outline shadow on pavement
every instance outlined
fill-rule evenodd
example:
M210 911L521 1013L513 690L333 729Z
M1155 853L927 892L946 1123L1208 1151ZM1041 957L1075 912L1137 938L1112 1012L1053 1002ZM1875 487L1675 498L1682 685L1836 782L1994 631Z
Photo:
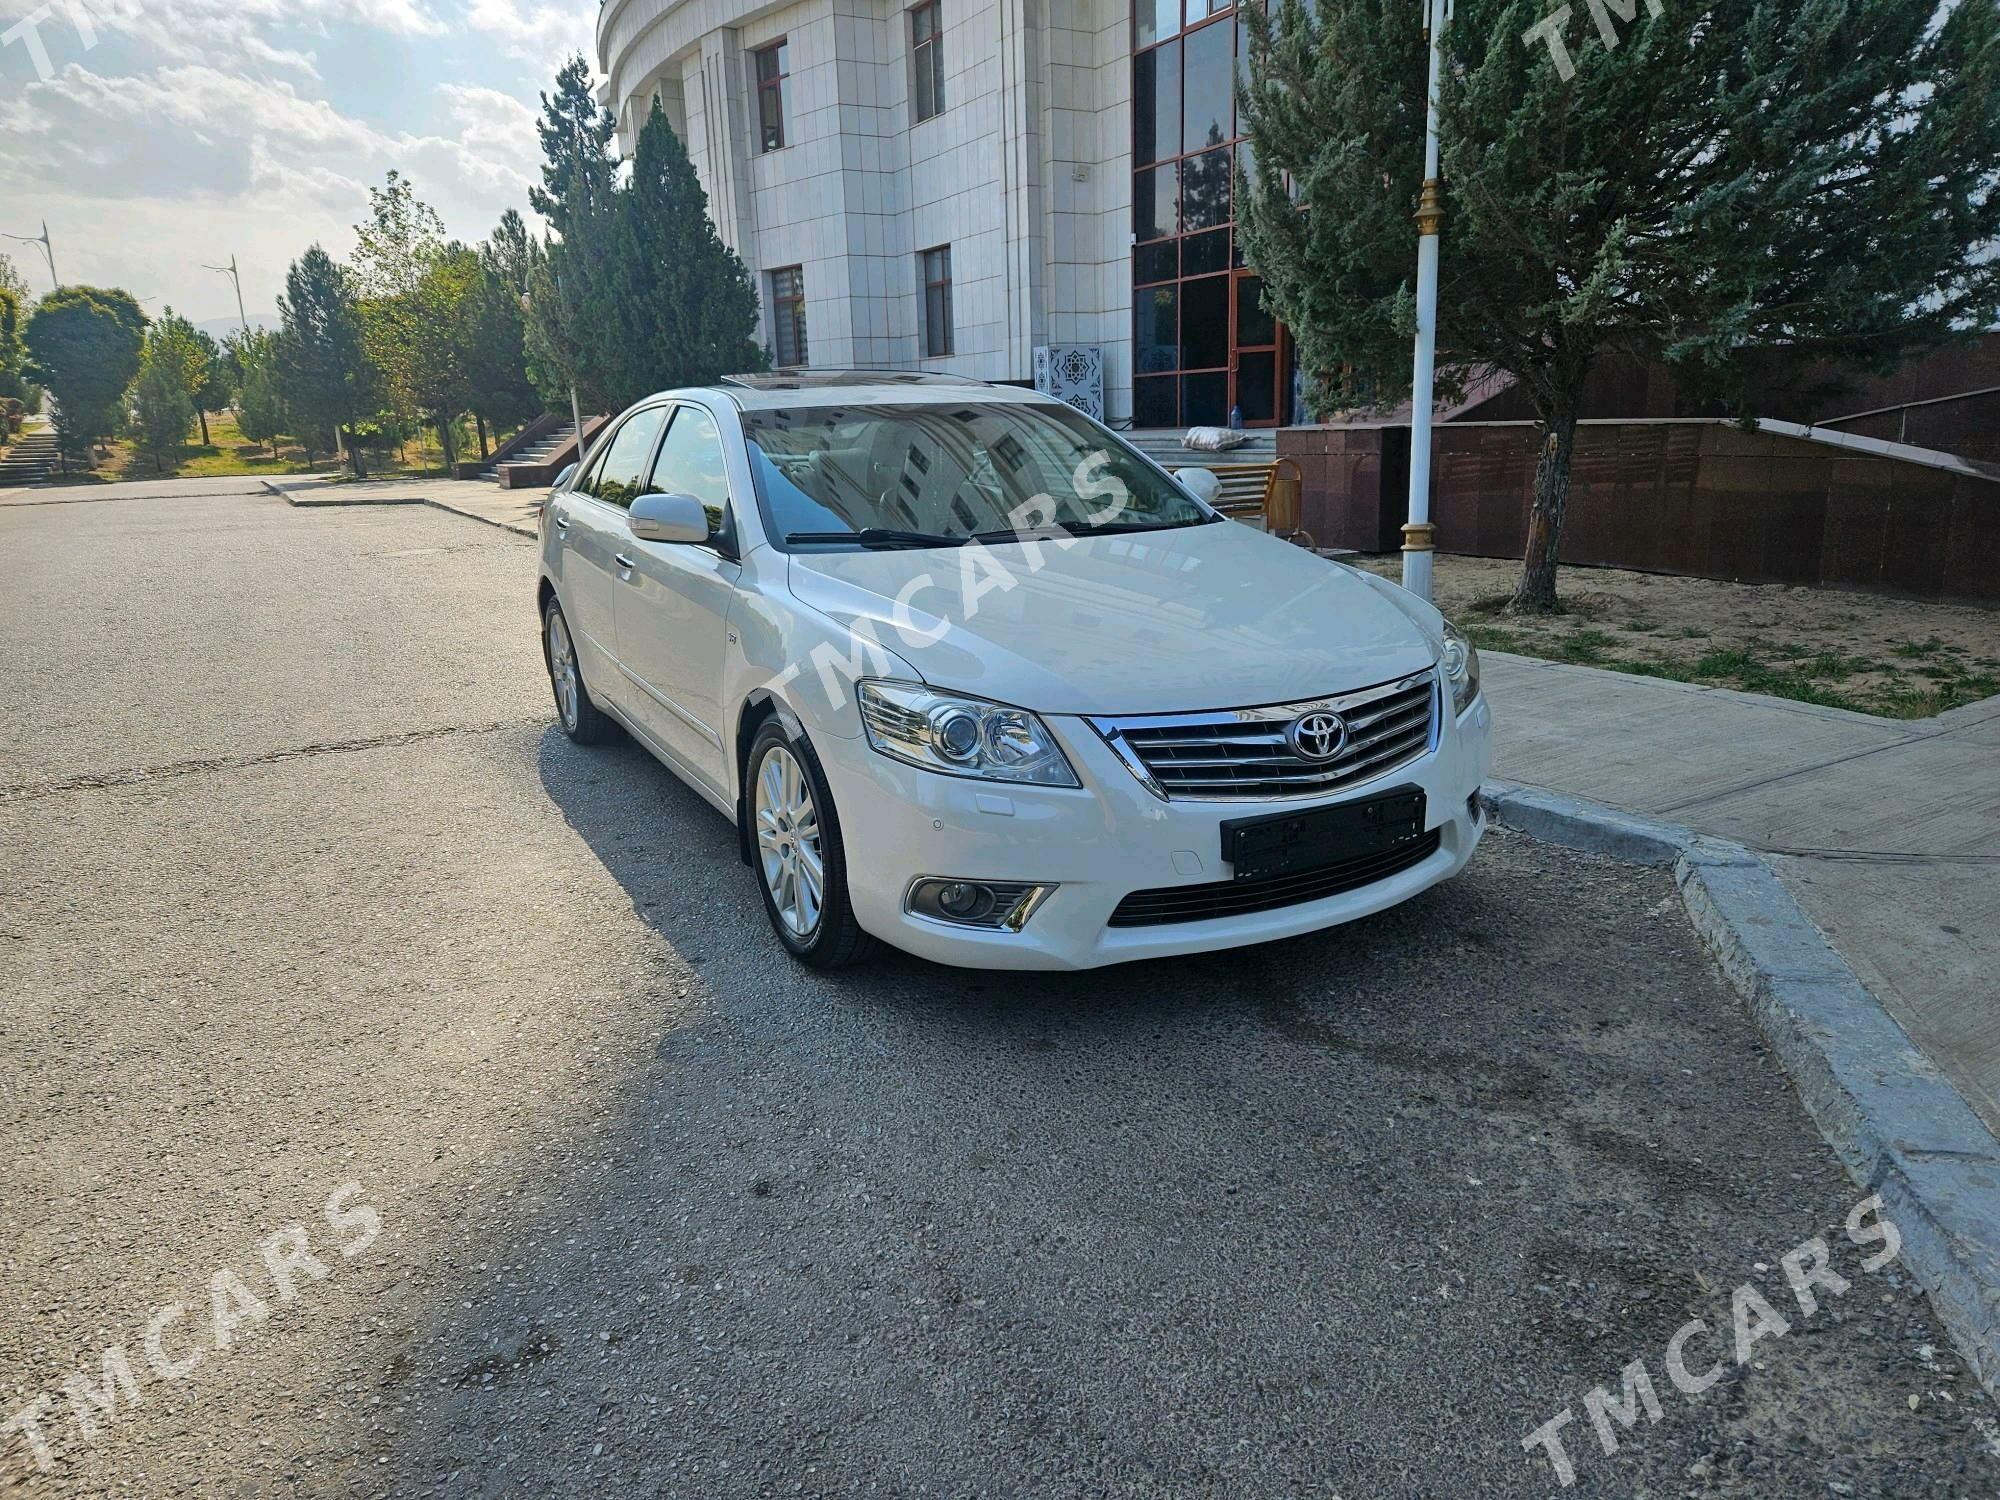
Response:
M962 973L900 956L829 978L796 967L775 943L727 822L630 742L581 753L551 731L540 754L543 787L643 918L642 959L658 1040L633 1051L590 1134L524 1143L518 1199L466 1204L459 1284L437 1295L395 1378L414 1415L369 1474L400 1494L1509 1495L1555 1489L1521 1437L1637 1357L1654 1365L1675 1328L1784 1249L1843 1217L1854 1197L1680 919L1668 878L1496 837L1461 880L1373 920L1270 947L1071 976ZM1679 1490L1705 1457L1718 1494L1825 1495L1828 1480L1895 1473L1897 1494L1950 1494L1979 1459L1965 1415L1909 1412L1903 1376L1928 1315L1898 1283L1872 1278L1854 1305L1762 1350L1765 1365L1691 1403L1668 1390L1666 1420L1602 1458L1581 1415L1571 1433L1589 1491Z

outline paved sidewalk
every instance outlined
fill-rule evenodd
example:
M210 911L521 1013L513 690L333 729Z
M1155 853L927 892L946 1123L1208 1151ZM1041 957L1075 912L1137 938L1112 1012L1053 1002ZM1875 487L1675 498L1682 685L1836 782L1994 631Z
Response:
M264 481L265 487L297 506L429 505L531 537L538 535L538 519L546 488L504 489L489 481L393 478L352 482L329 476L302 476Z
M174 500L261 493L267 488L263 479L249 476L225 476L204 478L162 478L90 483L0 487L0 506L50 506L134 500Z
M1897 721L1730 691L1492 653L1485 655L1487 684L1496 706L1499 776L1715 833L1768 853L1788 889L1844 958L1990 1127L2000 1131L2000 839L2000 697L1921 721Z

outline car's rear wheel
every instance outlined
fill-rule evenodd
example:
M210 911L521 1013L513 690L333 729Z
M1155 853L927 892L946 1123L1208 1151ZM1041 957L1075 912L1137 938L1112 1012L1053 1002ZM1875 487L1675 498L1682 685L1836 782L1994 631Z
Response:
M848 897L844 847L830 791L811 747L803 739L793 740L776 720L760 726L748 756L747 806L754 862L768 916L780 940L793 955L813 967L831 969L858 962L873 949L873 941L856 923Z
M574 640L559 602L552 595L545 606L543 635L546 659L559 720L566 735L578 744L600 744L609 734L613 725L592 701L579 664Z

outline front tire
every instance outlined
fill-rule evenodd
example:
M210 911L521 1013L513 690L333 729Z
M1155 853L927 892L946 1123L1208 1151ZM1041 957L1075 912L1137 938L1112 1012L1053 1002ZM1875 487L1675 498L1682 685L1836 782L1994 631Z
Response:
M749 753L745 799L753 858L767 915L779 939L794 957L813 968L834 969L854 964L871 954L875 941L856 923L849 900L843 843L833 801L817 758L804 738L794 741L776 720L768 720L758 729Z
M582 746L603 743L611 735L613 724L593 703L581 671L574 640L558 600L552 594L545 607L543 619L543 645L559 722L568 738Z

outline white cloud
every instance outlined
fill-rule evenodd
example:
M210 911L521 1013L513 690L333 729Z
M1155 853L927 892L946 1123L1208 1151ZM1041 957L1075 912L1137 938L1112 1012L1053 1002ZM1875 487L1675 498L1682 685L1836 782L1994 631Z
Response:
M387 132L304 93L290 80L249 78L197 64L162 67L146 75L109 78L72 63L55 78L0 101L0 199L33 203L49 217L64 278L124 285L203 315L234 310L226 286L214 288L199 266L235 252L244 265L246 302L258 282L262 306L271 306L286 265L316 239L343 258L353 244L352 225L367 215L367 189L395 167L438 209L451 233L469 241L481 239L509 206L524 210L539 158L531 108L503 92L480 85L444 84L437 90L450 133Z
M549 72L573 51L592 55L598 6L590 0L575 0L558 4L523 3L519 0L470 0L465 19L473 29L498 37L510 57L548 66Z
M321 78L311 53L275 46L254 35L244 35L238 44L242 51L249 56L275 67L295 70L314 80Z
M590 52L597 0L56 0L40 30L56 71L41 80L24 46L0 47L0 201L49 218L64 278L122 285L200 317L235 313L227 282L199 268L236 252L251 308L271 307L287 264L315 239L345 257L368 206L366 189L395 167L438 209L451 233L470 242L484 236L508 206L523 210L540 165L533 96L570 52ZM49 1L0 0L0 33ZM439 81L459 69L478 81Z

